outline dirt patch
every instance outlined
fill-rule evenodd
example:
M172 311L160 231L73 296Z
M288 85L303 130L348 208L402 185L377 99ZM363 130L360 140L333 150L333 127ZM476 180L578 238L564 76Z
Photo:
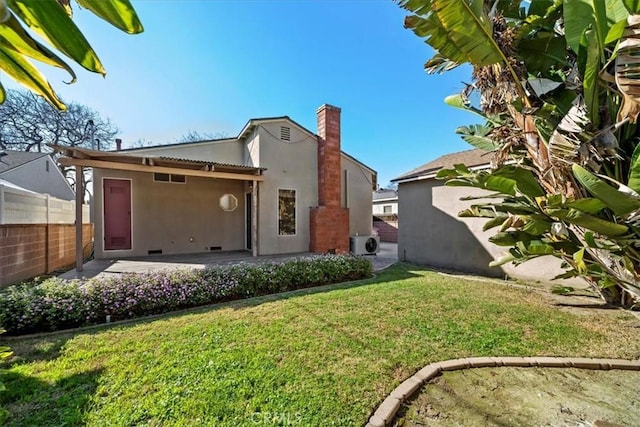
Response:
M399 426L564 426L599 427L640 426L640 372L616 370L606 371L595 371L570 368L502 368L484 368L447 372L428 383L410 400L401 408L394 425Z

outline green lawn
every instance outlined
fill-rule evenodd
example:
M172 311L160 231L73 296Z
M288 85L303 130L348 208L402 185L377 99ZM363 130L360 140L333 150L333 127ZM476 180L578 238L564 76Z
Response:
M429 362L458 357L492 355L541 355L640 358L640 331L637 319L623 311L596 310L590 315L568 313L552 306L545 294L493 283L454 278L400 264L370 280L224 304L155 320L93 331L50 335L44 338L8 341L18 356L2 374L7 390L0 394L8 425L257 425L363 425L374 408L400 382Z

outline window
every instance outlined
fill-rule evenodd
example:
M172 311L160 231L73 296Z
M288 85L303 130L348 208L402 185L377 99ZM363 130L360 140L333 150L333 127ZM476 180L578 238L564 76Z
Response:
M157 182L161 182L182 183L186 183L186 177L185 175L181 175L161 173L154 173L153 180Z
M383 213L392 213L392 206L390 205L384 205L383 208Z
M278 192L278 235L296 235L296 190L284 190L280 189Z
M220 208L226 212L230 212L234 211L237 207L238 205L238 201L236 197L232 194L225 194L219 198L219 204Z

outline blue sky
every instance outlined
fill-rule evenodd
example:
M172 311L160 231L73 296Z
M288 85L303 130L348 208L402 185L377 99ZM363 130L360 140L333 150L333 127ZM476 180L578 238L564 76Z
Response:
M145 29L143 34L133 36L124 34L76 6L74 18L100 57L107 71L106 79L75 67L79 80L74 85L64 85L65 76L54 69L41 67L63 99L88 105L113 121L120 129L125 148L140 138L158 143L173 141L190 130L235 136L250 118L287 115L312 131L316 131L315 109L326 102L342 108L342 149L378 171L378 182L384 186L392 179L443 154L471 148L453 132L459 126L478 122L474 116L447 106L443 102L443 97L460 91L469 79L469 68L461 68L440 76L428 76L422 66L433 52L425 43L403 27L405 12L390 0L133 0Z

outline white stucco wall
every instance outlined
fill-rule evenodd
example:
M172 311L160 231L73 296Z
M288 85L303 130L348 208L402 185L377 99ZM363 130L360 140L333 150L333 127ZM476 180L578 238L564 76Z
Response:
M341 157L342 177L341 181L343 202L343 207L349 208L349 232L350 236L361 235L371 235L372 231L372 221L371 217L372 207L372 202L371 193L373 190L374 177L371 171L344 154ZM346 177L346 191L345 188L345 175Z
M373 201L373 215L380 214L398 214L398 204L396 200L381 201L380 200L376 201ZM384 212L384 206L390 206L392 212Z
M50 195L63 200L75 200L75 193L70 186L68 182L54 161L48 156L44 156L17 167L1 174L1 178L18 186L37 193Z
M528 280L550 281L553 277L562 272L559 260L550 256L531 260L517 267L510 264L499 267L488 267L489 262L496 258L501 257L508 248L496 246L488 241L489 237L494 234L496 230L481 231L486 220L482 218L458 218L457 213L469 207L473 202L460 200L461 197L483 195L481 190L463 187L446 187L441 181L423 180L399 184L399 210L398 253L399 259L414 263L489 276L500 277L506 276Z
M264 173L264 181L259 184L259 226L258 249L260 255L282 253L294 253L309 251L309 208L317 205L318 194L317 181L317 141L316 137L300 130L284 120L280 122L271 122L260 126L255 130L259 137L254 143L258 146L260 166L268 168ZM278 236L278 189L296 190L296 236ZM279 140L280 126L290 126L290 142Z
M245 210L244 183L239 181L194 177L186 177L187 183L154 182L152 173L96 169L94 173L94 208L92 212L95 228L95 254L97 258L110 258L128 256L145 256L151 250L162 250L162 254L193 253L208 251L210 247L220 246L223 251L245 249ZM122 178L131 179L132 205L132 251L104 251L103 216L103 178ZM219 207L219 198L226 193L233 194L238 200L238 208L232 212L226 212Z

